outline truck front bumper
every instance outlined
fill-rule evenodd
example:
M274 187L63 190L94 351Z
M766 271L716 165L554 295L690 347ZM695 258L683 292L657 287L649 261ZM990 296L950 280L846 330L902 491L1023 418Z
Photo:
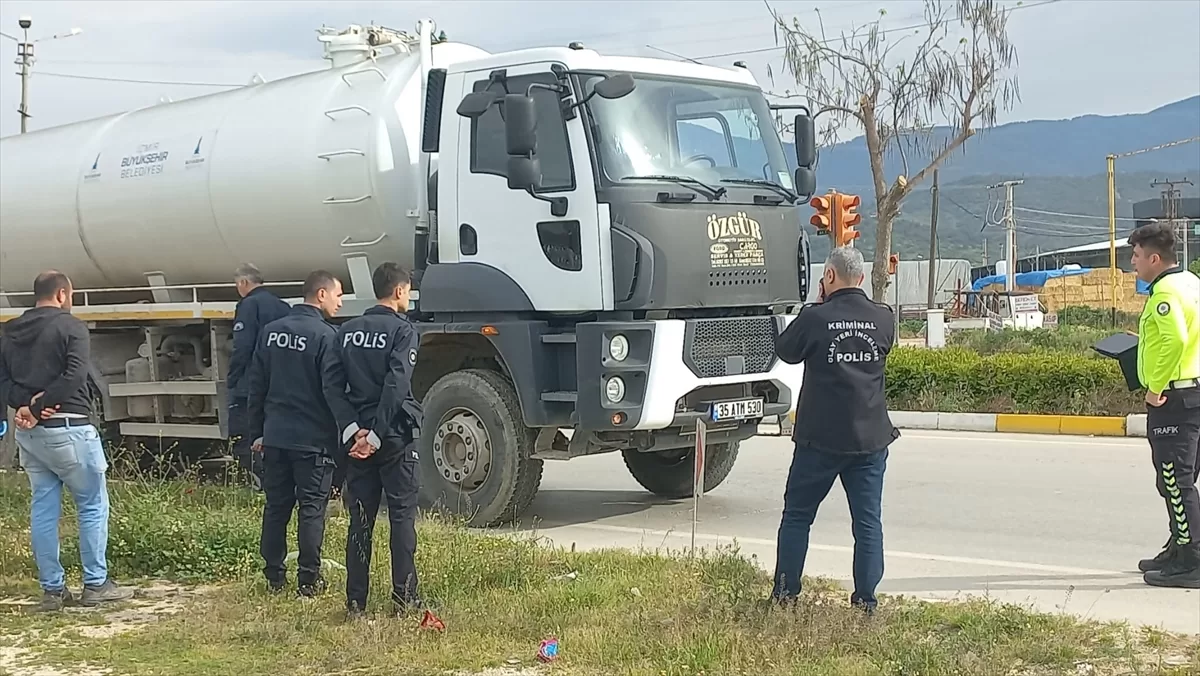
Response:
M713 402L762 397L764 401L763 417L784 416L794 410L802 380L803 366L785 364L775 356L775 341L795 315L769 315L747 317L629 322L596 322L577 325L578 413L580 427L596 431L685 429L694 428L696 419L707 419ZM619 362L610 355L610 342L620 334L629 343L628 356ZM608 395L610 378L620 378L622 395L615 403ZM758 422L746 420L740 426Z

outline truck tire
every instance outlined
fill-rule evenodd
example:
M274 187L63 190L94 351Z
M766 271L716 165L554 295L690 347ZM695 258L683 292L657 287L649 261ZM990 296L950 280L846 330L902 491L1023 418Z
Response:
M435 382L423 399L424 424L418 444L421 467L421 505L465 518L472 527L488 527L514 521L529 507L539 487L543 468L542 461L528 457L534 445L534 432L525 426L516 392L506 377L494 371L473 369L448 374Z
M633 478L647 490L657 495L673 499L687 498L693 496L694 449L681 450L661 452L642 452L635 450L623 450L624 461ZM740 442L713 444L707 447L704 486L706 493L716 488L727 478L737 458Z

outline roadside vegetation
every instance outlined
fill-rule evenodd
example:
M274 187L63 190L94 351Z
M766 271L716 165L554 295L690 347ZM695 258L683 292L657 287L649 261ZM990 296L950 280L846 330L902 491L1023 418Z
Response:
M36 595L35 568L28 547L28 492L23 475L0 474L0 672L18 676L115 674L197 675L260 674L798 674L829 675L1189 674L1200 668L1200 648L1195 640L1113 624L1101 625L984 601L933 603L887 597L873 619L849 609L844 592L825 581L809 580L801 607L784 611L764 604L770 582L757 563L727 549L690 559L668 553L584 552L545 547L531 535L474 532L436 518L421 523L419 561L423 592L447 628L442 632L418 629L419 615L395 619L385 616L386 521L377 528L372 616L365 624L347 623L341 614L343 575L335 565L326 566L332 590L314 602L268 596L256 570L260 499L244 490L184 481L132 480L112 486L111 554L114 576L141 584L144 593L127 606L103 612L72 609L55 616L27 612ZM75 586L79 575L73 513L68 502L63 515L63 561ZM346 520L337 514L329 519L325 556L336 563L342 558ZM554 637L561 651L553 664L539 666L535 656L541 641Z

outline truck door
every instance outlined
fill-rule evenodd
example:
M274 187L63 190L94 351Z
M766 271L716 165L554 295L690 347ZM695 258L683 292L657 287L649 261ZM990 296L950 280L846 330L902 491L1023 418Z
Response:
M608 236L607 221L601 233L594 180L586 138L580 116L565 120L558 93L537 87L530 92L535 101L537 120L537 153L542 173L540 197L567 197L568 205L565 217L552 216L549 203L508 187L505 127L498 105L476 119L459 117L457 217L459 263L482 263L504 272L522 288L537 311L582 312L611 308L611 264L606 260L610 247L602 246ZM533 82L551 86L560 82L545 63L508 68L501 77L492 70L467 73L463 94L487 90L503 93L526 93Z

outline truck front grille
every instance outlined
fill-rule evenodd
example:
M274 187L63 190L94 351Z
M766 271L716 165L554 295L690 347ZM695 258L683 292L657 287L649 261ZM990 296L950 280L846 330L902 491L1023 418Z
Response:
M688 320L685 333L684 356L687 366L698 377L709 378L733 375L765 373L773 367L775 360L775 348L778 326L773 316L704 319Z

